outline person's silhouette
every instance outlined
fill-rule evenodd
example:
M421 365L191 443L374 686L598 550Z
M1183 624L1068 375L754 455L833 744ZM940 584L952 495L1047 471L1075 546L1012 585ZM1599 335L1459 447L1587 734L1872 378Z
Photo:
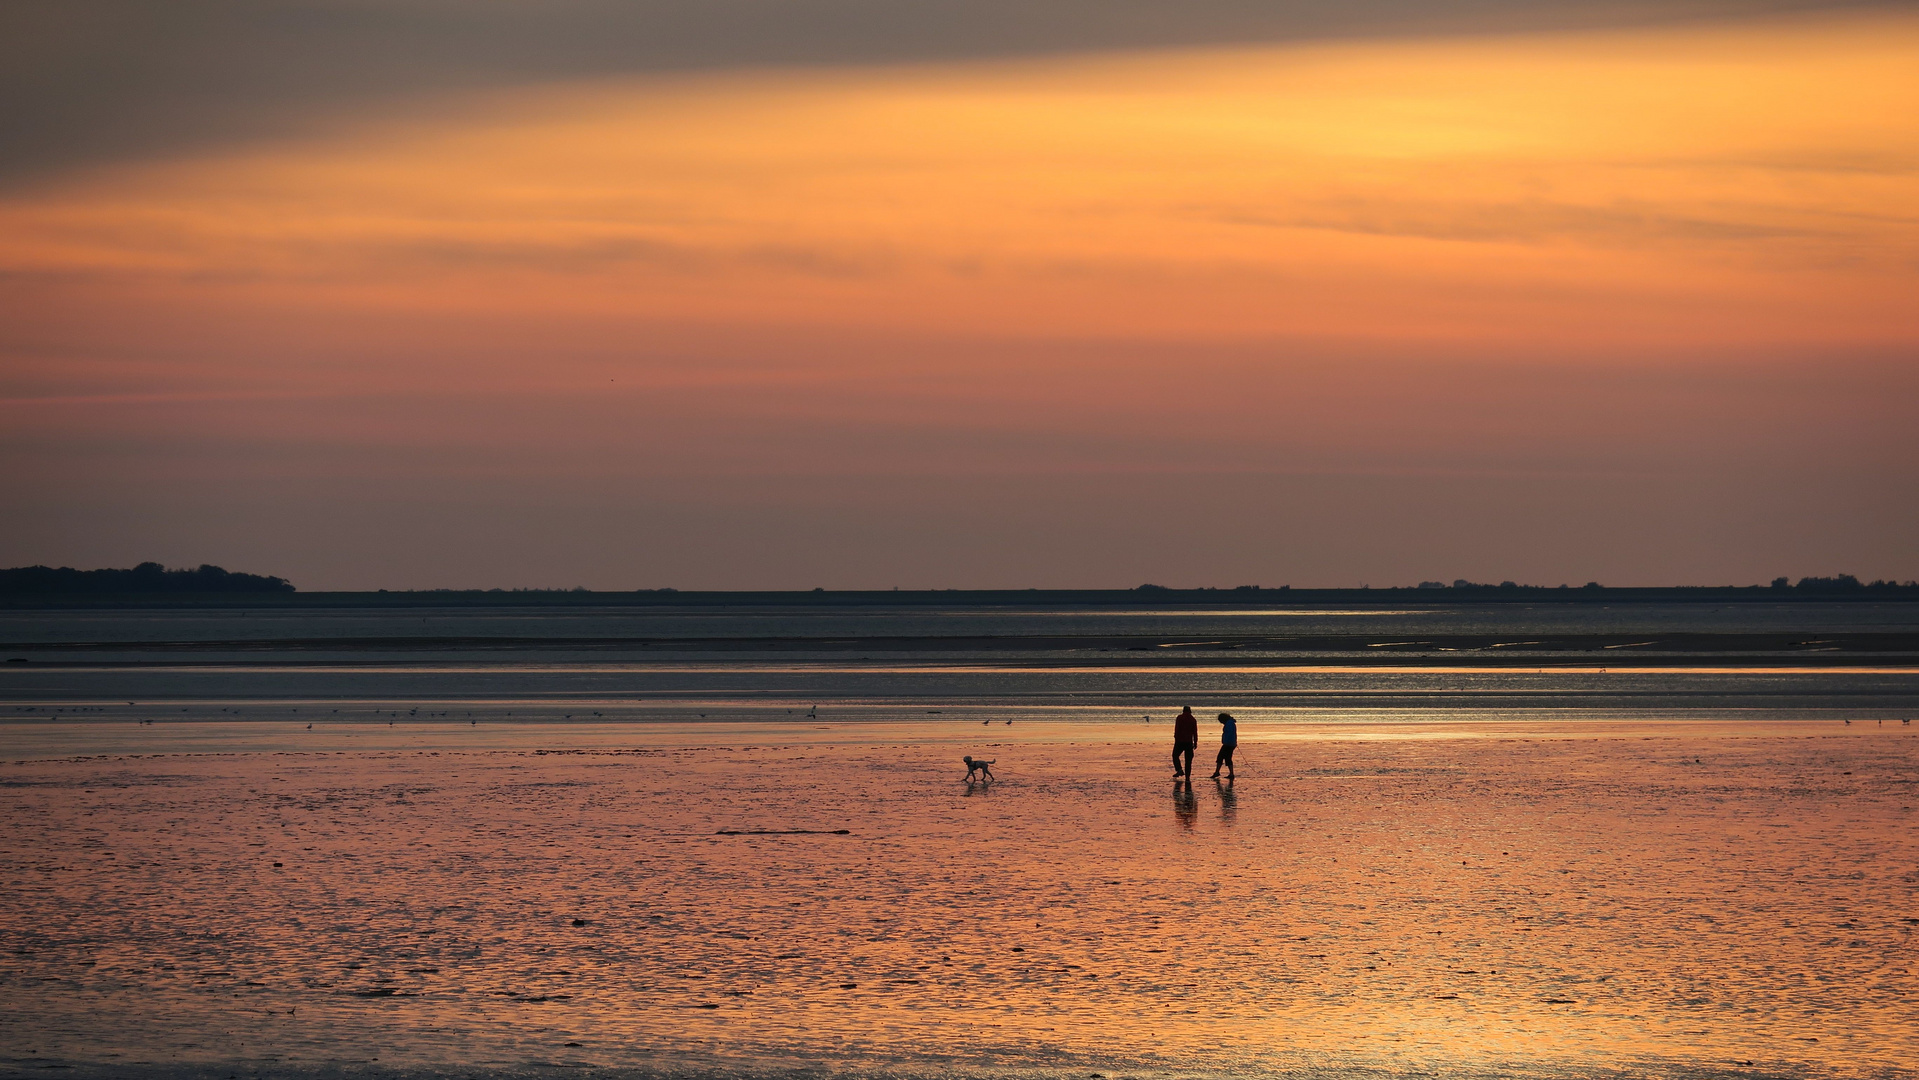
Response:
M1229 713L1223 712L1218 715L1218 720L1222 727L1222 740L1220 749L1216 757L1215 769L1210 778L1219 779L1222 766L1226 771L1228 781L1234 777L1233 755L1237 744L1237 732L1236 719Z
M1174 721L1174 744L1172 754L1176 777L1190 777L1192 762L1198 738L1197 720L1188 705Z

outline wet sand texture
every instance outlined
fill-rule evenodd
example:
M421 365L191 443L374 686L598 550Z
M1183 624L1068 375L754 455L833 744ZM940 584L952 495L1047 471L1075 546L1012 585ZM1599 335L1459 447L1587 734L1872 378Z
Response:
M1357 1076L1435 1069L1452 1075L1911 1075L1919 1056L1919 740L1905 727L1819 737L1722 728L1674 737L1594 730L1578 738L1315 739L1245 746L1235 786L1204 780L1176 789L1158 742L890 741L879 727L860 745L744 746L707 740L700 749L420 751L99 757L0 765L5 906L0 922L0 1064L17 1073L197 1075L203 1068L551 1075L556 1062L664 1074L798 1071L884 1075ZM964 785L961 753L997 758L995 785Z

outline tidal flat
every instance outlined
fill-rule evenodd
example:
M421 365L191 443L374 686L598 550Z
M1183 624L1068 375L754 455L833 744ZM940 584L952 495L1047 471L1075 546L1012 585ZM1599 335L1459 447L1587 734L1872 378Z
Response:
M369 723L287 750L246 741L265 725L92 723L95 752L1 763L0 1068L10 1075L125 1076L1402 1076L1919 1076L1919 726L1890 721L1721 720L1246 725L1234 782L1211 781L1211 719L1193 784L1173 782L1164 725L1097 723L533 724ZM994 759L992 784L965 783L962 753ZM33 725L13 725L9 747L32 744Z

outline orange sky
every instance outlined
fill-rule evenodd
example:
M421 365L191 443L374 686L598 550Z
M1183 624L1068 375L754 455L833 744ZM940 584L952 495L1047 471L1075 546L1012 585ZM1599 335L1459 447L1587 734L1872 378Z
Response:
M1186 584L1412 582L1425 575L1660 583L1758 580L1779 572L1919 576L1912 511L1884 505L1885 493L1912 489L1919 200L1919 18L1884 15L1621 31L1138 52L993 62L599 79L415 99L312 132L64 174L0 191L0 401L12 501L41 524L0 545L0 563L223 559L314 587L553 584L718 586L1128 585L1132 574ZM1440 536L1380 542L1418 478L1440 478L1474 511ZM373 490L416 525L352 555L316 549L288 522L368 520ZM1188 547L1133 520L1154 502L1253 537ZM572 548L508 523L546 514L559 531L668 536L638 556L611 537ZM1088 474L1112 488L1062 520L1044 511ZM462 507L438 519L417 508L442 497ZM1592 531L1637 515L1652 531Z

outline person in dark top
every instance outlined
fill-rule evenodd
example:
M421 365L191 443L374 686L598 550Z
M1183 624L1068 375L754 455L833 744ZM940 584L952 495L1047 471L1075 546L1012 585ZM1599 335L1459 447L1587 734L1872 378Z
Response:
M1230 781L1234 778L1233 765L1233 754L1237 744L1237 734L1236 719L1229 713L1221 712L1217 718L1222 727L1222 742L1216 758L1215 770L1210 777L1217 780L1220 776L1220 770L1223 766L1227 773L1226 779Z
M1190 777L1192 762L1198 739L1197 720L1189 706L1184 708L1174 722L1174 744L1172 754L1176 777L1183 776Z

